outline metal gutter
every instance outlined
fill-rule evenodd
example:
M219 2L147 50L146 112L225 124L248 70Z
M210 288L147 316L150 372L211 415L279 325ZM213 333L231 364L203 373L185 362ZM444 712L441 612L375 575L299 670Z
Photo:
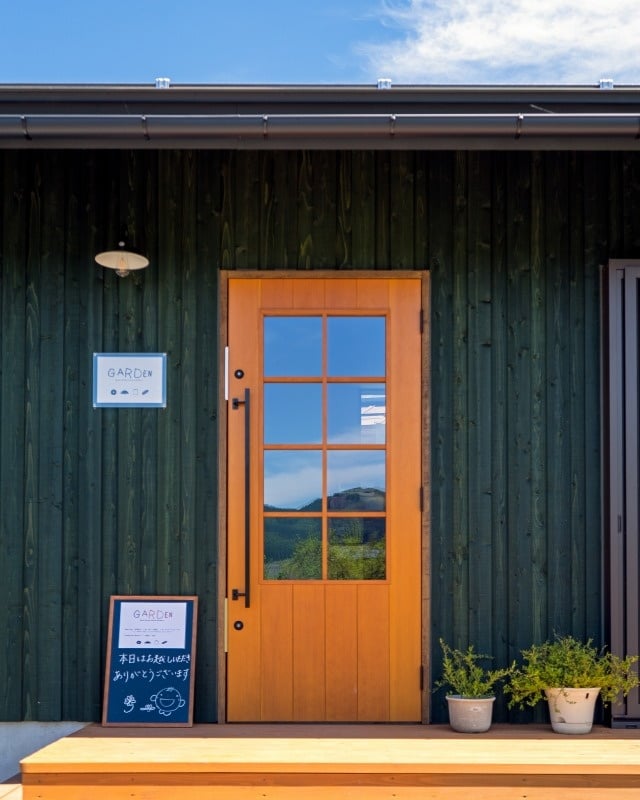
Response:
M491 149L640 150L640 91L634 87L621 90L531 88L407 87L382 91L367 87L184 87L159 90L146 87L0 87L0 149L82 148L181 149Z

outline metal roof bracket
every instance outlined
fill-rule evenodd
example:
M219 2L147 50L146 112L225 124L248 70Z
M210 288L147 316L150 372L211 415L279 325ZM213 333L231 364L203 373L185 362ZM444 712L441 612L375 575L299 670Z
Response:
M21 122L24 135L24 136L26 140L31 141L32 137L29 133L28 126L27 117L23 115L22 117L21 115Z

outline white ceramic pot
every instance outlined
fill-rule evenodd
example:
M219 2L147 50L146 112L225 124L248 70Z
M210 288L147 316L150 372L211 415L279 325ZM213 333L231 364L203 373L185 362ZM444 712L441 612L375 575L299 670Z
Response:
M447 695L450 726L456 731L466 733L480 733L489 730L492 720L493 704L496 697L476 698L468 698L457 695Z
M555 732L566 734L588 734L592 728L596 701L600 692L600 688L549 688L544 691L547 698L552 728Z

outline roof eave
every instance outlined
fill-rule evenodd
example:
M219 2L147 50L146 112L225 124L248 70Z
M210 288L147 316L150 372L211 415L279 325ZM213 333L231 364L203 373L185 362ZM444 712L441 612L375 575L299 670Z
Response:
M606 91L593 87L399 87L384 91L373 87L277 86L183 86L160 90L152 87L128 86L0 86L0 147L5 149L106 148L159 149L501 149L634 150L640 148L640 88L624 87Z

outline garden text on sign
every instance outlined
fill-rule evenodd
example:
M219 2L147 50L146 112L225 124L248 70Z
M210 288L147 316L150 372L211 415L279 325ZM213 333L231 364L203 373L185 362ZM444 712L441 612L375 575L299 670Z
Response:
M197 596L111 596L110 603L103 711L103 725L192 726L197 609Z

